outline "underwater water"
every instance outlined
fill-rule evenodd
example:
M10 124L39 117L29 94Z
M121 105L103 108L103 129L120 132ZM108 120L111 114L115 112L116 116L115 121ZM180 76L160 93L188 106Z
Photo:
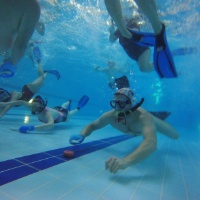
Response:
M174 55L174 59L179 78L169 79L160 79L156 72L145 74L140 72L136 63L127 56L117 41L112 45L108 40L109 35L108 28L110 20L103 1L93 0L80 1L82 0L56 1L39 1L41 8L41 14L40 21L45 22L46 32L44 37L35 32L32 38L43 42L39 45L42 53L42 63L44 69L55 69L59 71L62 79L58 80L53 76L47 76L45 83L38 93L43 97L48 99L48 105L53 107L71 99L74 109L82 95L88 95L90 99L87 105L73 118L67 124L63 123L56 125L52 131L24 134L10 130L11 127L19 128L25 121L25 116L29 116L30 123L35 125L40 123L29 111L21 107L13 108L0 121L0 200L18 199L22 200L45 199L51 200L72 199L96 199L101 200L126 199L198 200L200 195L199 187L200 183L200 116L199 112L200 104L199 82L200 68L199 54L200 36L200 4L199 0L157 1L160 19L167 25L167 37L170 48ZM120 171L114 175L105 170L104 164L106 159L113 155L122 157L126 155L141 142L141 137L129 138L109 126L97 131L85 140L83 144L78 147L73 147L76 155L71 161L62 157L63 150L71 147L69 140L70 135L79 133L83 127L111 108L109 103L112 98L113 92L108 86L106 77L94 70L95 66L107 67L107 61L114 61L121 67L127 69L127 75L131 87L138 98L144 97L145 101L142 106L147 110L157 112L162 111L171 113L166 121L173 125L180 133L180 138L175 141L158 134L158 150L147 159L136 165ZM10 91L15 90L21 90L22 86L37 77L37 71L28 57L24 56L18 65L15 77L8 79L0 79L0 86ZM132 1L122 1L124 13L129 17L132 12ZM143 23L142 30L147 31L152 31L151 27L146 19L142 18ZM185 51L177 55L177 49L195 49L195 52Z

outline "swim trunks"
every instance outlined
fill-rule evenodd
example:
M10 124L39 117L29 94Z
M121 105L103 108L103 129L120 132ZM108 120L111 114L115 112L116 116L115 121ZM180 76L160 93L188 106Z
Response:
M22 96L17 100L19 100L28 101L26 102L30 101L30 100L34 95L34 93L26 86L28 85L24 85L22 89Z

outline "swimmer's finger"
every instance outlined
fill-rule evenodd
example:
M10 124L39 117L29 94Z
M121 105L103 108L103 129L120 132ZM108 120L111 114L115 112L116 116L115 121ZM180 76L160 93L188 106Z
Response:
M17 131L18 133L19 129L18 128L14 128L10 127L10 130L15 131Z

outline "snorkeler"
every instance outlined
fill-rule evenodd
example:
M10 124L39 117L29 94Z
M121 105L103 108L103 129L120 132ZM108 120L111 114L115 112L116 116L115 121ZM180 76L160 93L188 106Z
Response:
M6 90L2 88L0 88L0 102L4 102L17 101L22 100L28 102L39 90L44 84L44 81L48 73L55 75L59 80L60 76L60 75L58 71L54 70L43 70L41 63L39 63L38 68L38 78L31 83L25 84L22 88L22 92L14 91L11 92L11 93ZM4 116L13 106L11 105L7 105L3 107L0 107L0 118Z
M8 0L0 0L0 11L1 15L0 20L0 25L1 29L0 34L0 54L5 52L9 53L9 57L5 58L5 60L0 65L0 77L5 78L9 78L14 76L16 70L16 66L21 59L24 55L27 45L35 29L35 26L40 16L40 7L37 0L17 0L19 1L12 0L6 1Z
M118 74L123 74L127 73L127 70L123 70L117 66L115 62L108 61L107 66L108 67L104 68L99 66L94 67L94 71L95 70L104 74L105 74L107 79L108 85L111 89L119 89L123 87L129 87L129 82L127 77L123 75L123 76L117 78Z
M139 103L137 103L133 92L128 88L123 88L114 93L114 99L110 103L111 107L114 109L104 113L97 119L88 125L83 128L79 135L72 135L70 138L70 143L74 145L81 144L87 136L89 136L94 131L102 128L108 125L110 125L114 128L130 136L142 136L143 140L139 146L132 152L124 158L120 158L112 156L105 163L105 168L112 173L116 173L120 169L122 170L127 168L128 166L137 164L152 154L156 150L157 146L157 138L156 134L157 132L161 133L170 138L175 139L179 139L179 133L170 125L164 121L154 116L148 112L144 109L140 107L144 101L143 97Z
M167 42L165 28L165 24L161 23L158 17L156 5L155 0L135 0L138 6L146 16L149 20L151 24L154 31L154 34L150 33L145 33L136 31L128 28L124 22L124 20L121 7L120 0L104 0L108 12L118 28L122 36L133 41L133 42L141 45L142 46L154 46L154 65L155 69L160 77L163 78L172 78L177 77L177 74L172 56Z
M84 95L79 101L76 109L72 110L71 109L71 100L62 104L62 106L57 106L53 108L47 107L47 100L43 100L41 96L37 96L33 99L29 103L25 101L14 101L6 103L4 103L9 105L14 106L21 105L26 107L32 111L30 112L34 115L38 115L37 116L40 121L46 123L41 125L33 126L24 125L17 129L11 129L13 130L17 130L22 133L27 133L27 131L31 131L38 130L40 131L47 130L54 128L54 124L62 122L67 122L81 109L86 105L89 100L89 96ZM0 102L1 107L3 103Z

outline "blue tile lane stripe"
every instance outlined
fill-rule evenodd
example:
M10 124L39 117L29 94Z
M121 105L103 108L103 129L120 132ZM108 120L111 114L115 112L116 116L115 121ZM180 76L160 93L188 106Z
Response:
M88 154L115 144L132 138L134 137L123 135L121 136L117 136L109 138L107 138L78 145L65 147L35 154L30 155L17 158L1 162L0 163L0 186L10 182L26 176L54 166L62 163L79 157ZM64 149L65 150L70 150L74 151L75 154L73 158L67 158L63 156Z

